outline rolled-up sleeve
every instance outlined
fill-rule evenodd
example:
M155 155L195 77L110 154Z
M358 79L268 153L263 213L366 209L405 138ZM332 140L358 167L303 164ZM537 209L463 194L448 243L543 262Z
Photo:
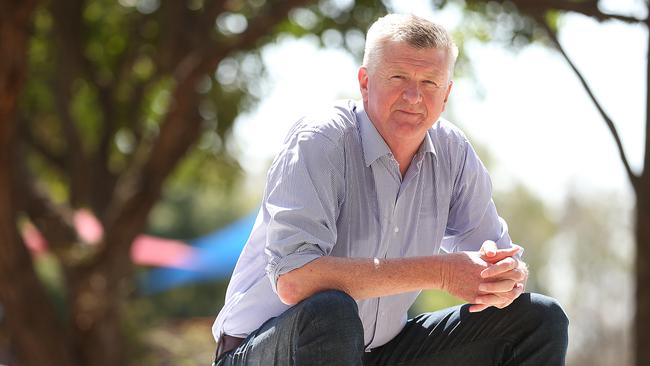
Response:
M498 214L492 198L492 184L487 171L469 142L465 140L459 148L455 163L457 171L451 200L448 221L442 246L446 252L463 251L478 251L485 240L492 240L496 242L498 248L508 248L513 244L509 235L507 224Z
M269 216L265 252L268 258L266 271L273 289L277 293L276 285L279 276L304 265L322 256L329 255L336 242L337 233L336 222L344 194L343 165L343 149L331 139L320 132L302 131L292 135L287 139L283 151L278 155L269 171L263 204Z

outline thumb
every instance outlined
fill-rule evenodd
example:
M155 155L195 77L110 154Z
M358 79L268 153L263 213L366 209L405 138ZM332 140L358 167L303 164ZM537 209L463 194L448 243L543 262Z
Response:
M495 242L491 240L487 240L485 241L484 241L480 249L480 254L485 257L490 258L494 257L497 253L497 246Z
M497 249L492 256L488 255L489 254L483 252L483 246L481 249L480 253L483 260L490 263L495 263L509 257L513 257L515 255L519 253L522 248L516 244L512 244L511 248Z

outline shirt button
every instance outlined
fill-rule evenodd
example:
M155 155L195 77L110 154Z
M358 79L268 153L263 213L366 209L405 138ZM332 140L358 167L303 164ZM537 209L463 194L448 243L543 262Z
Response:
M397 227L394 227L394 233L398 233L399 231L399 227L395 226Z

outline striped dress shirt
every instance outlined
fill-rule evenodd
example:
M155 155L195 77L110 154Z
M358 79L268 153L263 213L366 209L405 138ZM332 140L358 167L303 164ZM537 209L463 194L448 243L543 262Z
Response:
M290 307L281 302L276 293L276 283L279 276L322 256L366 258L396 258L433 255L443 252L478 250L485 239L494 240L500 249L512 245L505 223L498 215L491 197L491 183L488 173L465 136L458 128L441 118L430 128L403 178L393 154L364 111L362 101L343 101L301 119L290 130L279 153L269 169L262 205L249 238L239 258L226 293L225 304L212 327L215 340L223 333L244 338L271 318L277 316ZM400 332L407 319L407 311L418 295L418 291L357 301L367 351L383 345Z

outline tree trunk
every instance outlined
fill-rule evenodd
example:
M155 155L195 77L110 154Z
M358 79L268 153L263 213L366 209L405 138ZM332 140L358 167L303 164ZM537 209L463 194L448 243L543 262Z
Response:
M74 297L71 301L72 326L74 334L75 343L80 365L89 366L126 365L126 345L122 327L121 313L126 291L125 281L115 280L108 272L105 265L94 266L84 273L76 273L75 278L70 280L69 284Z
M634 321L636 365L641 366L650 365L650 253L650 187L640 187L637 199L636 222L636 246L637 250L636 259L636 315Z
M636 311L634 321L635 347L634 351L637 366L650 365L650 58L646 60L646 122L644 162L643 168L636 191L636 247L637 251L636 258ZM645 17L646 30L650 30L650 17ZM646 45L650 47L650 35L646 37ZM646 50L650 56L650 48Z
M70 354L66 342L66 336L57 325L57 316L47 295L34 270L31 258L19 237L15 220L16 216L14 179L16 111L18 97L23 89L27 63L26 52L28 41L28 30L36 1L11 1L0 3L0 73L0 247L0 297L11 339L18 363L22 365L59 365L66 366L71 364Z

